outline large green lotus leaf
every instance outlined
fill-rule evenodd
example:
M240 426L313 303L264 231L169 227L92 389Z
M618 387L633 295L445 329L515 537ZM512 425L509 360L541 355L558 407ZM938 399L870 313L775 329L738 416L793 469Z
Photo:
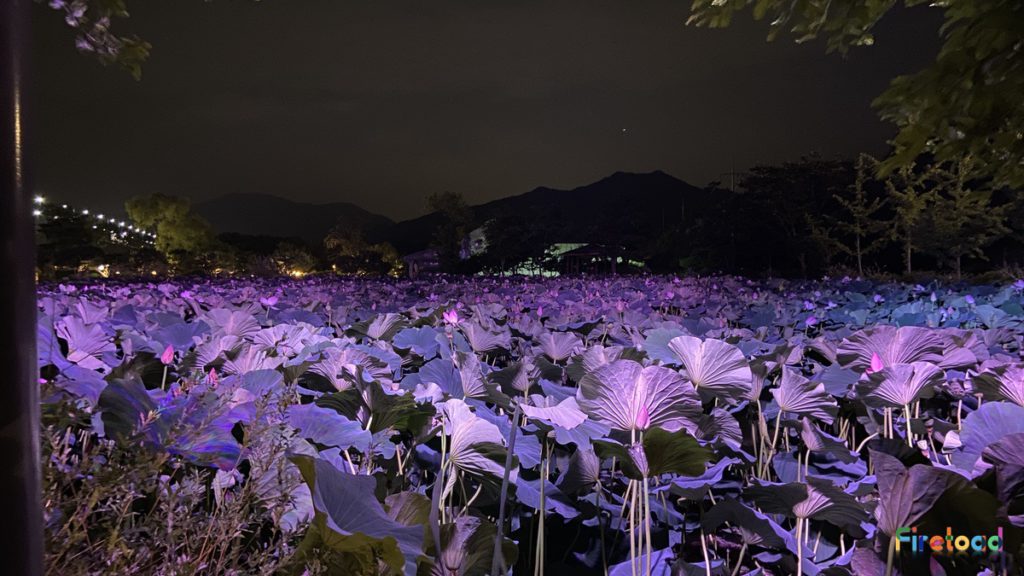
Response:
M497 527L492 523L476 516L459 516L454 522L441 525L439 533L441 541L441 558L431 563L427 562L421 564L417 575L422 576L486 576L490 573L494 557L495 540L497 536ZM517 546L510 540L503 537L501 549L502 556L499 563L509 568L515 564L517 555ZM428 537L428 549L435 550L433 535Z
M322 529L320 535L330 547L341 552L350 552L354 549L363 549L367 546L378 547L387 552L382 559L395 570L406 574L415 572L417 561L422 551L424 532L421 527L406 526L390 518L375 495L376 481L373 477L346 473L339 470L325 460L301 455L293 455L292 460L298 467L312 494L313 504ZM395 549L400 551L399 556L394 554Z

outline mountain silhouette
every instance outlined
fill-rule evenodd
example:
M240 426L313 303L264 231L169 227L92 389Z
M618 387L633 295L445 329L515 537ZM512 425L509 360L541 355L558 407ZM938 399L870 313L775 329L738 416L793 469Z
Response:
M567 190L540 187L525 193L472 206L473 226L481 226L493 220L512 216L549 227L551 242L585 242L631 244L644 243L664 230L700 212L710 199L705 191L661 171L645 173L617 172L594 183ZM443 215L432 213L397 223L347 202L324 204L303 203L267 194L233 193L196 205L195 210L210 222L217 232L299 238L312 243L319 243L335 223L360 228L369 241L388 241L401 253L409 253L428 247Z

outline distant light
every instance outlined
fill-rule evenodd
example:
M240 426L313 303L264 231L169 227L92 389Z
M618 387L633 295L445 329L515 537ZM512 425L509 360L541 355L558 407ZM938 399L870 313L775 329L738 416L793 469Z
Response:
M98 214L97 217L98 219L102 220L104 219L104 215L102 214Z
M94 225L93 224L92 229L97 229L97 227L98 226Z
M82 212L83 215L87 215L89 214L89 210L87 209L83 209Z
M62 209L67 209L67 205L66 204L62 204Z
M37 195L36 197L35 195L34 200L33 200L35 204L42 204L45 202L45 198L43 196Z
M125 226L125 222L123 221L119 221L118 224L119 227L123 227Z
M42 211L38 209L34 209L32 212L32 214L34 217L38 217L42 215Z

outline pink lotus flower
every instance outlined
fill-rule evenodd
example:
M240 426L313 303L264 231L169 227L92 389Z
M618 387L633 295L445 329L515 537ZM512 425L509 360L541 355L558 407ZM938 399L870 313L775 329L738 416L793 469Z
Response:
M450 325L456 325L460 322L457 310L451 309L443 312L442 316L444 322Z
M211 368L209 372L208 377L210 384L215 389L219 383L219 378L215 368Z
M172 363L174 359L174 350L172 345L168 345L161 355L160 358L161 362L166 366Z
M866 371L867 374L870 374L882 371L884 367L883 361L877 353L873 353L872 356L869 367Z
M278 296L272 296L260 298L260 303L265 307L270 308L274 308L278 301Z

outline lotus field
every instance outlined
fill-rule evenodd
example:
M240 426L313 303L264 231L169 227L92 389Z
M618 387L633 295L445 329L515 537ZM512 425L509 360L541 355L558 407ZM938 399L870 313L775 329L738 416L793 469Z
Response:
M1024 519L1024 282L994 286L877 284L849 279L814 282L758 282L730 277L692 278L651 277L537 280L441 277L422 281L331 279L112 283L43 286L37 298L47 566L51 574L400 574L827 575L1019 573ZM998 550L959 550L945 535L1000 536ZM938 549L915 535L941 535Z

